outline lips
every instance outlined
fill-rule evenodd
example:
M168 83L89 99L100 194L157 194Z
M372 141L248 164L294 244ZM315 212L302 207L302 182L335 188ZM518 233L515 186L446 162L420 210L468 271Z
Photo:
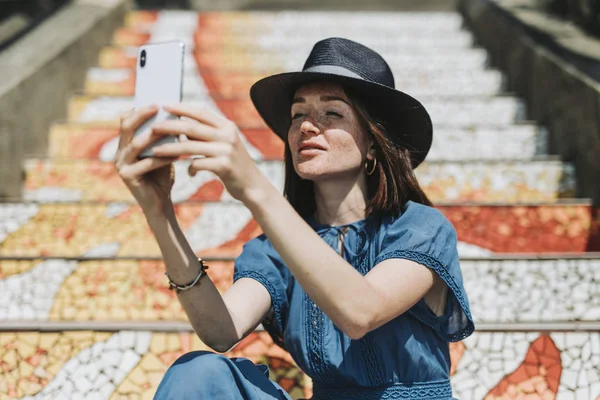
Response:
M320 145L315 143L311 143L305 142L306 143L301 143L298 148L298 151L313 149L320 150L327 150L322 146Z

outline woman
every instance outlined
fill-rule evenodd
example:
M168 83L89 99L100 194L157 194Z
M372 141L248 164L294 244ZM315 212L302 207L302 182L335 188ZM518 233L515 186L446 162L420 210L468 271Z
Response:
M210 347L223 353L261 324L290 352L297 364L313 379L314 399L378 399L382 398L451 399L449 377L450 362L448 342L462 340L474 330L459 266L455 231L447 219L431 206L411 170L423 161L431 144L432 130L430 118L420 102L394 88L393 74L381 56L370 49L346 39L332 38L316 43L301 72L280 74L258 81L251 89L252 100L265 121L285 142L285 197L261 174L241 143L236 125L205 110L176 104L165 109L188 119L157 123L148 137L131 137L136 127L156 112L156 108L141 109L124 116L116 168L142 207L163 254L168 277L198 336ZM174 181L169 164L185 155L203 155L190 163L190 175L205 169L217 174L231 195L249 208L265 234L248 242L235 263L234 285L221 296L207 276L178 226L168 194ZM277 384L270 381L265 366L256 366L246 359L231 359L209 352L192 352L181 357L170 367L158 389L156 399L273 399L290 398ZM138 153L164 134L185 134L190 140L154 148L155 158L137 160Z

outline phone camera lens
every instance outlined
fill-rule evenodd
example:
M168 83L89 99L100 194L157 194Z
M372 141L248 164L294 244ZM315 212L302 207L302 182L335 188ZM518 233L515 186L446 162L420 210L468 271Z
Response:
M142 50L141 54L140 55L140 66L143 68L145 66L146 62L146 50Z

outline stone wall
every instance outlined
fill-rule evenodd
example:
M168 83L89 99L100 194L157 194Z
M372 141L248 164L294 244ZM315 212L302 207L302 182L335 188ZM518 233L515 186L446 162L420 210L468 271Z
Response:
M19 199L22 186L22 161L25 156L46 156L48 126L53 122L66 116L66 100L77 89L82 87L87 69L96 63L97 56L102 46L109 42L114 29L122 25L125 12L129 9L129 0L77 0L55 14L31 32L0 53L0 148L0 199Z
M493 64L507 74L508 90L513 91L526 100L528 108L528 117L546 126L549 132L549 153L559 155L566 161L572 161L576 166L578 197L592 198L595 203L600 203L600 83L581 70L594 65L600 70L600 62L582 56L561 46L553 37L530 26L509 10L489 0L459 0L459 9L480 44L488 50Z

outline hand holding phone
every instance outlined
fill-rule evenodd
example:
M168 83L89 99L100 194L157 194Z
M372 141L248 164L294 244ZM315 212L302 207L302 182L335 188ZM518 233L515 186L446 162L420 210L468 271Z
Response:
M136 129L134 136L149 134L152 124L167 119L174 119L179 118L167 112L160 106L179 103L182 99L184 45L183 41L171 41L159 43L149 44L141 46L138 51L138 58L136 70L135 99L135 109L155 104L159 109L156 115L147 120ZM178 141L177 136L167 135L157 141L140 153L139 158L153 157L151 149L157 145Z

